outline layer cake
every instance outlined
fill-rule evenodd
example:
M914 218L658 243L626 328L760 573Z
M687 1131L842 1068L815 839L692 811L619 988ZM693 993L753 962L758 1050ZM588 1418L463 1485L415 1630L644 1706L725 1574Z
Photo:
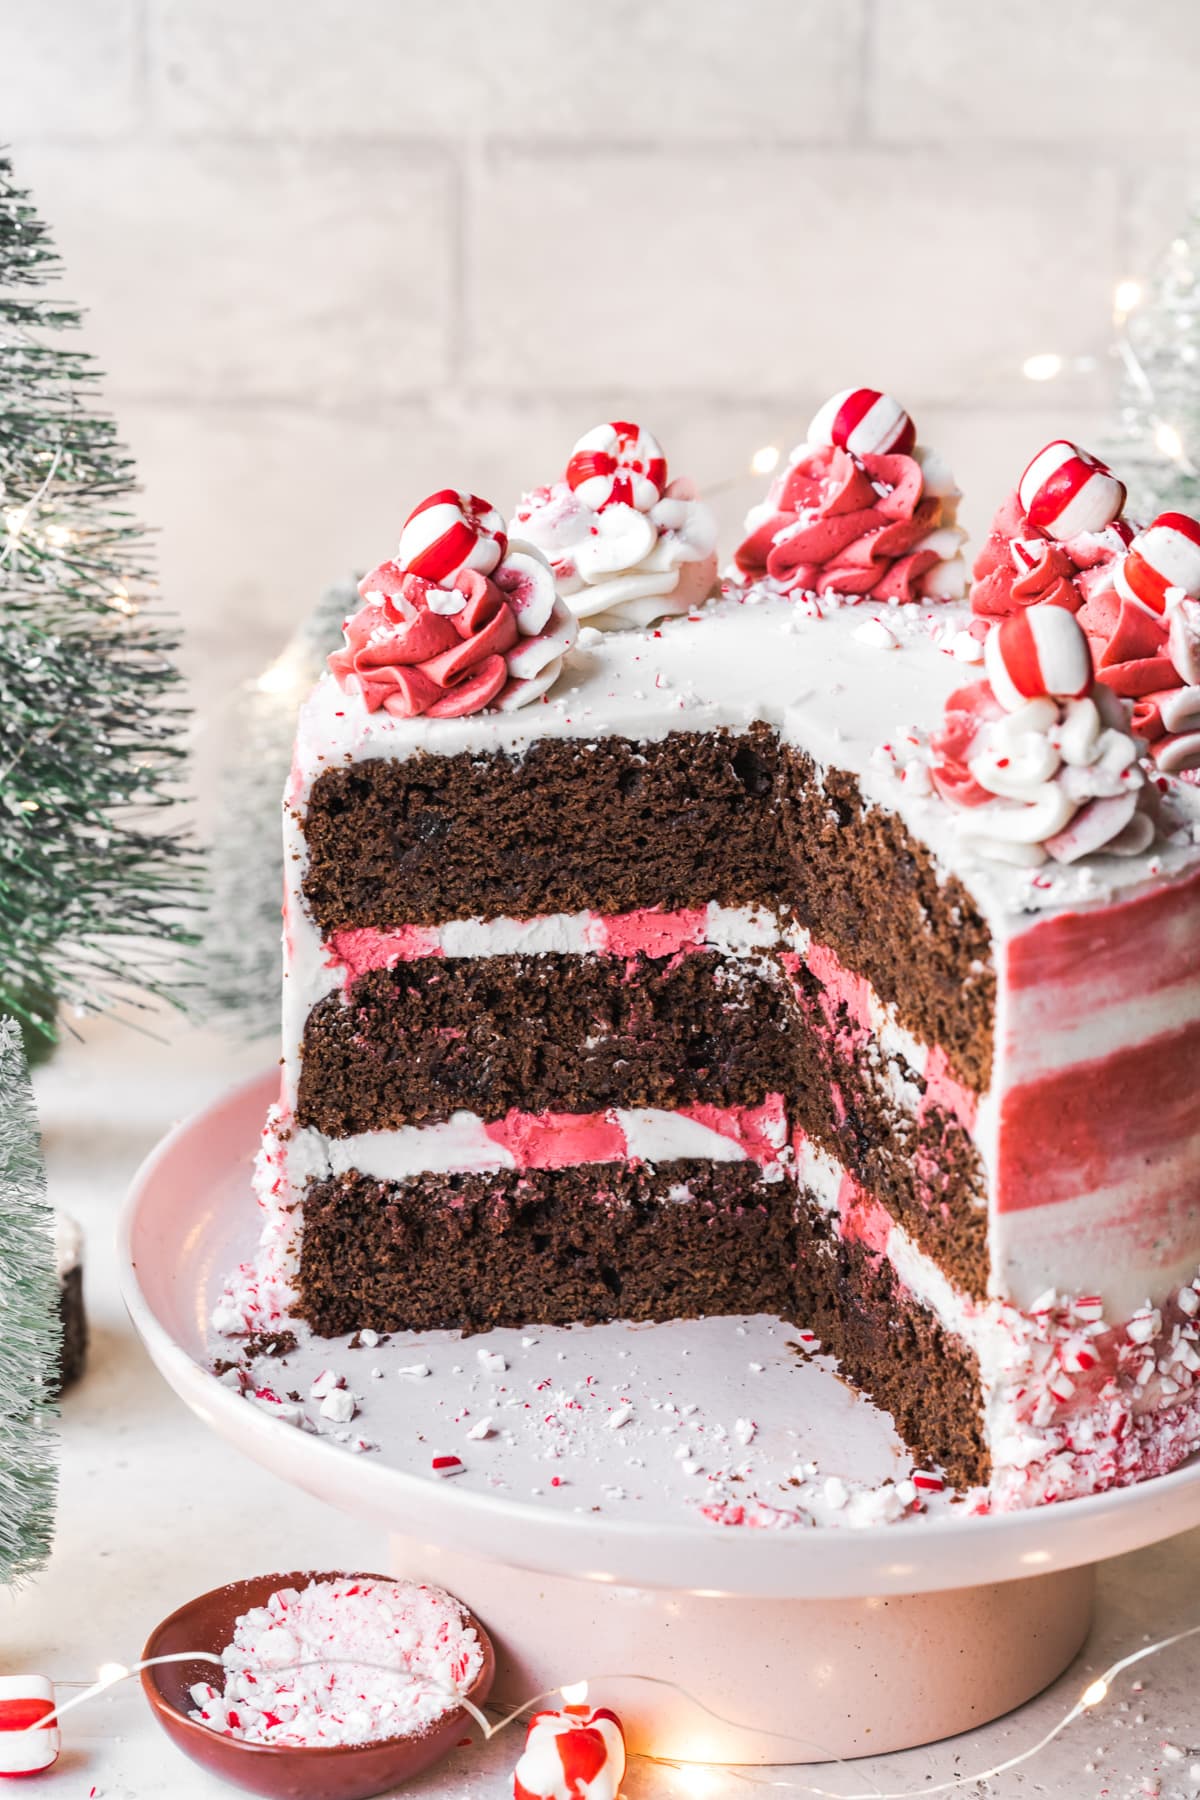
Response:
M587 434L560 481L526 495L508 527L484 502L446 490L412 515L395 559L366 576L346 645L301 711L285 811L284 1085L259 1157L262 1250L230 1283L215 1320L228 1333L267 1330L291 1315L321 1334L772 1312L815 1334L850 1379L892 1414L915 1459L987 1508L1064 1498L1171 1468L1200 1443L1200 965L1200 799L1178 747L1163 768L1133 736L1114 592L1144 545L1084 453L1044 465L999 512L969 599L953 481L888 397L861 391L831 401L752 516L725 583L717 584L712 523L689 483L670 483L657 444L626 421ZM1188 591L1171 584L1155 686L1159 738L1187 738L1186 669ZM1010 591L1039 564L1053 563L1031 603Z

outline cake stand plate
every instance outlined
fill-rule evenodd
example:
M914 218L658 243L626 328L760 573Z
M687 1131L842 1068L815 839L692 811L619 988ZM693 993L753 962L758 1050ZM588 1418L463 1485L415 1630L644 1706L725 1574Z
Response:
M395 1572L440 1581L484 1620L498 1645L498 1697L512 1703L587 1676L594 1698L620 1711L634 1748L685 1761L803 1762L910 1747L983 1723L1029 1698L1060 1673L1081 1646L1090 1622L1094 1563L1200 1524L1200 1461L1141 1485L1020 1514L974 1517L949 1503L895 1524L848 1527L841 1494L903 1478L910 1464L886 1417L846 1387L828 1358L804 1353L794 1329L767 1318L495 1332L465 1340L452 1333L394 1334L370 1346L300 1334L296 1348L252 1364L254 1386L300 1402L305 1429L215 1378L213 1358L238 1354L207 1325L225 1275L252 1251L257 1227L250 1164L278 1077L274 1072L239 1088L170 1133L138 1171L120 1223L123 1290L132 1320L162 1374L202 1421L278 1475L391 1536ZM333 1370L359 1400L352 1423L325 1419L310 1388L321 1370ZM815 1526L794 1497L814 1490L832 1496ZM456 1454L465 1467L451 1480L433 1474L434 1458Z

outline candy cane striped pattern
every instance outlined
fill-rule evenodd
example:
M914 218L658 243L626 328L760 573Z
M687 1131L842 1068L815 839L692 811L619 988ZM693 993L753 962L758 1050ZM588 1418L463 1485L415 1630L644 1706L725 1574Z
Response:
M1088 693L1093 683L1093 667L1087 638L1074 616L1063 608L1049 604L1031 607L1003 620L991 633L985 645L985 666L995 697L1008 712L1016 711L1029 700L1048 696L1058 699L1078 698Z
M1182 513L1168 512L1160 515L1134 538L1115 576L1115 584L1119 593L1160 615L1165 612L1168 589L1179 589L1187 599L1200 598L1200 522Z
M1126 488L1103 463L1067 440L1056 440L1042 449L1027 466L1018 483L1018 496L1030 524L1059 540L1086 532L1098 533L1120 516L1126 497Z
M646 513L661 499L667 484L667 464L659 445L651 434L633 422L621 421L601 424L583 435L575 445L564 475L568 484L585 504L598 511L613 503L624 503Z
M504 518L491 504L475 495L445 488L426 498L415 508L403 526L396 560L402 569L435 583L448 585L465 568L489 575L501 561L508 543Z
M875 389L841 390L821 407L810 424L807 435L808 443L838 446L857 456L888 454L909 454L915 445L916 428L909 414L891 397Z

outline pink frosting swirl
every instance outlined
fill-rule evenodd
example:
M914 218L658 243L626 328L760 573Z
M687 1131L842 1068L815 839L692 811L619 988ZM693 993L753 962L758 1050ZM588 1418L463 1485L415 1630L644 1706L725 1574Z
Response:
M1078 616L1090 642L1098 680L1119 696L1132 702L1132 730L1151 747L1151 756L1158 766L1174 774L1200 766L1200 687L1190 684L1172 658L1168 621L1110 587L1093 594Z
M989 680L979 680L956 690L947 698L942 723L930 735L931 766L930 773L935 788L948 803L961 807L976 807L988 803L994 796L971 775L969 764L987 727L1003 718L1003 709L995 698Z
M854 456L838 446L809 447L773 484L766 502L734 556L737 568L750 580L769 577L786 590L905 601L920 598L921 579L943 559L938 550L921 544L942 522L941 498L924 492L923 470L915 458L899 454Z
M442 588L387 561L363 580L359 592L372 597L344 626L346 646L329 657L329 667L346 693L358 693L369 713L382 709L397 717L456 718L483 710L499 695L509 677L505 653L517 645L518 626L508 599L490 578L472 569L461 569L450 588Z
M1076 613L1096 586L1107 585L1132 533L1124 521L1118 521L1098 534L1082 534L1072 539L1056 541L1030 522L1015 491L1001 504L974 565L970 600L973 612L985 618L999 619L1038 604L1056 604Z

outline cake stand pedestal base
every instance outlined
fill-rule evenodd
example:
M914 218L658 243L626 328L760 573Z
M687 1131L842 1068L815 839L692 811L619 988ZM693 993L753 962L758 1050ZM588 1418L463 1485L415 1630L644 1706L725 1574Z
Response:
M758 1764L806 1763L907 1749L977 1727L1025 1702L1059 1675L1080 1649L1091 1624L1095 1569L1087 1566L947 1591L843 1599L753 1598L633 1587L526 1571L393 1535L390 1553L395 1574L437 1582L461 1598L486 1624L498 1651L494 1702L512 1708L542 1692L588 1677L590 1702L612 1707L621 1717L631 1751L680 1761Z

